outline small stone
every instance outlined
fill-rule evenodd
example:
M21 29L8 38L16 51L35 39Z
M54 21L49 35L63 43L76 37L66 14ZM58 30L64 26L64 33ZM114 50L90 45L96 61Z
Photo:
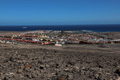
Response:
M37 77L35 73L32 73L32 78L36 78Z
M70 66L71 65L75 65L77 63L74 61L69 61Z
M54 53L57 53L57 51L54 51Z
M120 76L120 68L116 70L115 73L119 74Z
M120 80L120 76L119 78L116 80Z
M65 78L61 78L61 80L65 80Z
M52 76L56 76L56 73L52 73Z
M15 75L15 74L11 72L11 73L8 74L9 77L14 77Z
M94 74L95 78L97 79L99 76L99 74Z
M39 60L38 63L39 64L43 64L43 62Z
M71 68L67 68L63 70L66 72L72 72L74 70L72 68L70 69Z
M12 57L9 58L10 61L14 61L14 58Z
M19 74L22 74L23 71L20 69L20 71L19 69L17 73Z
M26 65L26 68L24 69L29 70L31 67L31 65Z
M40 69L44 69L44 67L42 66L40 66Z
M60 67L59 66L59 64L56 64L56 68Z
M103 68L103 66L102 65L98 65L99 68Z
M46 64L45 67L49 68L50 66Z
M21 66L21 69L25 69L25 66Z
M31 74L27 74L26 77L31 79L32 77L32 75Z
M73 75L71 74L69 75L68 76L68 80L73 80Z
M82 67L82 69L85 69L85 67Z
M75 66L74 68L76 72L79 72L80 70L78 66Z
M6 77L4 77L3 80L8 80L8 78Z

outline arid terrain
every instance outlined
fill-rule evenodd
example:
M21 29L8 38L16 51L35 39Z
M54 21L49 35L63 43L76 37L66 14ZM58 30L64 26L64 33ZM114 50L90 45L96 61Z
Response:
M71 45L65 45L58 47L57 47L53 45L49 45L29 44L2 44L1 42L0 47L0 80L120 80L120 45L119 43L113 44L83 44L75 45L69 44Z
M0 44L0 69L0 79L3 80L119 80L120 69L120 53L119 48L120 44L99 45L68 45L60 47L51 46L31 45L27 44L27 45L20 44L16 45L10 44L11 45L5 44Z

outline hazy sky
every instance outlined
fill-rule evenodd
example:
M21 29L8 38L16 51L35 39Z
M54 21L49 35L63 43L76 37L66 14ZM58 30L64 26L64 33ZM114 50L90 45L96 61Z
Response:
M120 0L0 0L0 25L69 25L90 24L120 24Z

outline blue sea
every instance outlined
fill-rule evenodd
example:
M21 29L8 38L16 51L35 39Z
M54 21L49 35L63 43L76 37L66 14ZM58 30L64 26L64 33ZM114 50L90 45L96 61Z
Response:
M120 24L116 24L114 25L39 25L29 26L31 25L27 26L0 26L0 31L28 31L43 30L90 30L96 32L120 32Z

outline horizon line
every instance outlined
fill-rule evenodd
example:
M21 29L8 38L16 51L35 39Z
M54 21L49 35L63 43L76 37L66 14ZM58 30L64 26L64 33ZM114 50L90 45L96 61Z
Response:
M57 24L59 25L55 24L53 25L0 25L1 26L74 26L87 25L120 25L120 24L63 24L65 25Z

